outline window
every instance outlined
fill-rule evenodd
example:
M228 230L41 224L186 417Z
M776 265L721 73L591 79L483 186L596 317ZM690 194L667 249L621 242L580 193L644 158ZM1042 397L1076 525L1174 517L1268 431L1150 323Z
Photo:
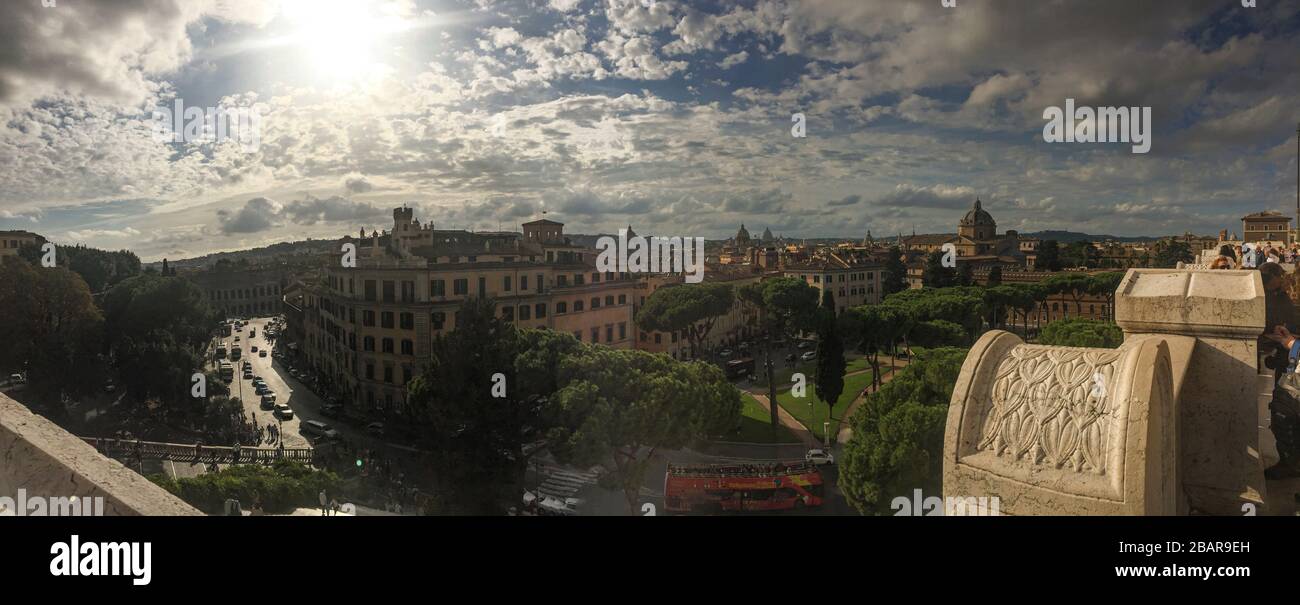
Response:
M440 297L445 296L445 280L433 280L430 282L431 288L431 296Z
M445 312L431 312L431 321L435 330L442 330L444 326L445 320Z
M584 301L580 300L575 300L573 304L573 308L574 312L580 312L584 310Z
M414 354L413 347L413 341L409 339L403 339L401 342L401 354L410 356Z
M512 276L506 275L508 276L504 276L503 283L503 292L510 292L512 289Z
M365 301L375 301L377 297L376 292L376 282L373 280L365 280Z
M367 362L366 365L365 377L369 380L374 380L375 376L374 368L374 364L371 362Z
M403 366L402 370L403 380L403 384L410 383L412 376L412 369L408 366Z
M370 327L375 327L375 312L371 310L363 310L363 326Z
M567 303L562 301L556 303L556 308L555 310L556 314L562 314L567 313Z
M537 281L536 288L539 293L543 291L544 281L544 274L537 274L536 277Z
M468 295L468 279L457 279L453 281L453 294L459 296Z
M625 305L627 302L627 298L626 294L620 294L618 297L618 304L621 305Z
M394 353L394 344L393 339L389 338L383 338L381 342L382 342L382 353Z
M369 352L373 352L375 349L375 342L374 337L370 336L365 336L363 342L363 350Z
M662 342L662 333L656 332L654 335L654 340L655 344L661 344Z
M411 313L404 313L406 312L400 314L399 319L401 329L408 330L414 330L414 315Z
M547 307L546 303L537 303L535 306L535 318L540 319L546 317L546 313Z
M502 318L504 321L511 322L514 320L514 306L503 306L501 309L502 314Z
M403 281L401 284L401 298L402 302L415 302L415 285L413 281Z
M392 329L394 326L394 316L393 312L386 311L381 313L381 327L388 329Z
M567 279L568 279L567 275L559 274L561 275L556 275L556 283L557 287L563 287L568 285Z
M613 342L613 324L606 324L605 328L606 334L606 342L609 343Z
M581 341L582 341L582 335L581 330L576 330L572 333L576 340Z
M600 307L600 299L597 297L593 297L590 301L590 308L594 310Z
M395 285L393 281L383 281L383 302L390 303L395 302Z
M580 273L573 275L574 280L574 284L579 286L584 285L585 280L585 276Z
M597 272L593 272L591 275L591 281L593 284L596 283L600 283L601 279L600 281L601 274Z
M523 275L519 277L520 283L520 287L519 285L521 291L528 291L528 276Z
M626 322L620 322L618 325L618 329L619 339L622 340L626 339Z
M478 295L481 299L487 296L486 288L486 277L478 277Z
M595 343L599 342L599 327L591 327L590 330L590 342Z
M393 370L392 366L387 366L387 364L384 368L384 382L389 383L393 383Z
M519 316L520 320L530 320L530 307L527 305L519 305Z
M607 295L605 298L605 305L608 306L613 306L614 302L614 298L613 295Z

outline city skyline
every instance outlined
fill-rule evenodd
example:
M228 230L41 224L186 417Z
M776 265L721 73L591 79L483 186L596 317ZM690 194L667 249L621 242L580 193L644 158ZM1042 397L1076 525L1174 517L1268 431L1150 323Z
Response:
M405 203L442 229L513 230L545 212L572 233L613 233L631 223L638 231L726 239L742 224L798 239L945 232L977 196L998 213L999 229L1144 236L1232 231L1248 213L1276 209L1290 216L1295 193L1295 125L1300 116L1300 77L1295 72L1300 0L1244 8L1233 2L1066 2L1047 5L962 1L953 9L931 0L901 3L756 1L734 3L621 0L286 2L154 2L147 6L108 6L64 0L17 4L1 30L12 53L0 53L0 228L34 231L58 243L134 250L147 262L386 228L391 208ZM1128 145L1045 143L1043 111L1068 102L1091 107L1148 107L1152 115L1150 153L1132 154ZM152 113L179 100L188 107L259 107L260 121L256 151L235 143L157 141ZM793 114L802 114L806 137L792 136Z

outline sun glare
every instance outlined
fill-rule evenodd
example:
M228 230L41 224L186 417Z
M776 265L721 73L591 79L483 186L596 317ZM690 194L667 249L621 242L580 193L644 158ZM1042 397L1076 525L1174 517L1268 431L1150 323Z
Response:
M282 5L283 15L291 25L290 44L301 51L318 78L333 81L352 81L365 78L381 68L383 50L388 37L402 29L401 20L395 17L381 14L375 3L362 0L286 0Z

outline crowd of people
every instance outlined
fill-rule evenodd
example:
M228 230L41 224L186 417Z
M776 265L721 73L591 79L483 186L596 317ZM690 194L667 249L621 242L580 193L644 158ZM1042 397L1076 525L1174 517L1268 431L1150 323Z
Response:
M1262 366L1274 371L1276 382L1270 407L1271 429L1276 440L1280 461L1265 472L1268 479L1284 479L1300 477L1300 374L1296 371L1300 363L1300 341L1296 334L1300 329L1297 325L1297 315L1292 288L1288 286L1287 272L1281 263L1297 263L1300 259L1300 244L1293 244L1289 247L1266 245L1235 246L1225 245L1220 247L1219 254L1209 265L1210 270L1243 269L1256 269L1260 271L1265 294L1265 328L1258 344Z
M1300 244L1293 244L1289 247L1268 245L1251 245L1247 246L1223 244L1219 250L1219 254L1210 264L1210 269L1218 269L1258 268L1268 263L1295 263L1300 261Z

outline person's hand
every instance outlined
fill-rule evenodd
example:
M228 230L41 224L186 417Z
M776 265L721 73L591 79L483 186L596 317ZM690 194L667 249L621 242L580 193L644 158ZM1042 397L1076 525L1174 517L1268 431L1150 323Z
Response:
M1272 334L1265 335L1271 340L1281 345L1289 350L1296 340L1296 336L1290 332L1284 325L1276 325Z

